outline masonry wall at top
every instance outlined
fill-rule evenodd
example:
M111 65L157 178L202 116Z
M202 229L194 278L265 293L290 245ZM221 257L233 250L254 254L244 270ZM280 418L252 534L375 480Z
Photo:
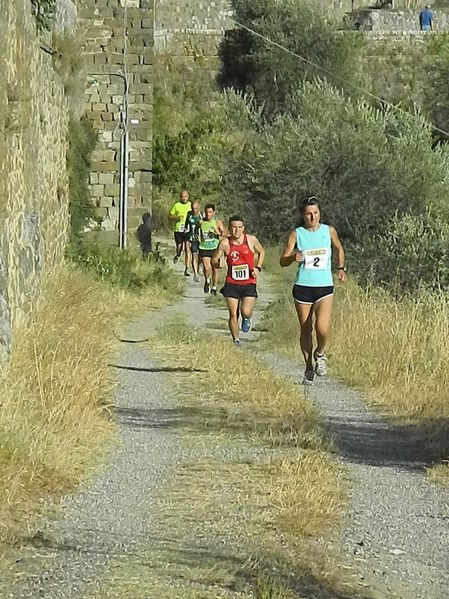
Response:
M152 152L152 78L153 50L153 0L86 0L79 12L78 27L84 31L88 79L86 83L86 115L98 132L98 143L92 157L90 181L91 197L106 228L116 228L118 217L119 183L120 114L124 99L123 65L126 61L129 83L129 118L139 120L138 124L129 124L130 153L129 168L129 207L128 212L130 225L134 225L142 213L151 207Z

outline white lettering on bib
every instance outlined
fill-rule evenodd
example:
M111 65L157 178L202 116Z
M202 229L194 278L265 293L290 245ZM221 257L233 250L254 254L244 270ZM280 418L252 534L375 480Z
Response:
M178 228L178 232L182 232L181 233L185 231L185 227L184 223L179 223Z
M233 279L242 281L247 280L250 278L249 273L249 268L248 264L244 264L242 265L232 266L231 271L231 275Z
M319 249L308 249L304 250L304 268L308 270L326 270L329 258L329 252L328 248L321 248Z

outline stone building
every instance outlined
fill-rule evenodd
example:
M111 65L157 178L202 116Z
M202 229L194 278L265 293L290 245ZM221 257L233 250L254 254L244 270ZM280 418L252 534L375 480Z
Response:
M136 124L129 123L130 150L129 169L129 207L128 212L130 225L135 224L142 213L151 207L152 124L153 5L153 0L86 0L78 13L78 28L84 31L85 43L84 52L87 65L86 98L86 115L98 132L98 143L92 158L90 181L91 196L105 228L115 229L117 225L119 190L119 154L121 131L120 122L124 101L124 82L123 77L125 66L129 83L128 103L129 117Z

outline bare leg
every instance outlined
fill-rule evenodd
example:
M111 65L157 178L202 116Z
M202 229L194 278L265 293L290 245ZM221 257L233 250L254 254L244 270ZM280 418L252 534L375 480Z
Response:
M212 286L215 287L217 286L219 274L219 270L216 268L212 268Z
M306 366L306 371L313 371L313 365L312 361L313 357L312 324L313 312L313 305L306 304L295 302L296 309L300 325L300 344Z
M316 302L314 306L315 320L315 325L317 340L317 344L316 353L323 355L328 336L331 314L332 310L333 296L328 296Z
M197 275L198 273L198 252L194 252L193 254L192 252L192 265L194 274Z
M203 271L205 278L206 279L210 279L212 270L211 265L211 258L207 257L203 257L202 260L203 267Z
M255 303L255 297L245 297L241 300L240 304L240 308L241 312L243 318L247 318L247 319L251 318Z
M190 243L186 240L185 243L185 267L186 271L190 266L191 258Z
M239 338L238 325L238 319L237 314L239 299L227 297L226 300L229 312L229 319L228 323L231 334L234 341Z

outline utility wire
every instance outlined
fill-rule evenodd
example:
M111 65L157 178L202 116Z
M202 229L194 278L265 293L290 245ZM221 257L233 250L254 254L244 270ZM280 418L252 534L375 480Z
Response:
M340 76L333 73L328 69L295 52L262 34L247 26L228 16L228 20L243 29L255 36L260 38L271 45L276 47L297 58L301 61L321 71L327 75L368 96L378 101L382 104L388 106L405 114L410 115L410 112L386 100L348 80ZM449 138L449 132L438 127L429 122L429 124L433 131L438 132Z

